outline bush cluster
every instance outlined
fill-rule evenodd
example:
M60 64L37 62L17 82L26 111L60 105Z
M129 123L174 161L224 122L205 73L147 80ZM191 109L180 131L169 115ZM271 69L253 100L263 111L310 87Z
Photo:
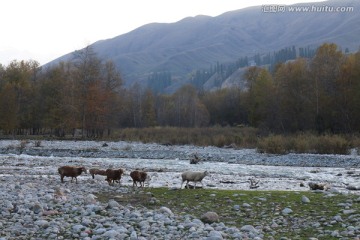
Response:
M305 153L328 154L348 154L351 148L358 146L353 144L359 140L354 140L357 138L348 139L343 136L337 135L322 135L318 136L314 134L298 134L291 136L272 135L263 138L258 141L257 148L258 152L265 153L275 154L296 153Z
M119 130L114 134L115 138L128 141L138 141L146 143L157 143L169 145L185 145L208 146L227 147L227 146L243 148L255 148L257 143L257 130L253 128L226 127L198 128L189 128L167 127L155 127L153 128L128 128Z

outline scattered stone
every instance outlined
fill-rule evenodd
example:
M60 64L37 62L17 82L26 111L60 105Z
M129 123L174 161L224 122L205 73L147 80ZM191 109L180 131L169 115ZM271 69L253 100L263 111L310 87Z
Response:
M245 225L239 229L242 231L247 232L258 232L258 230L257 230L251 225Z
M138 238L136 231L132 231L130 236L130 240L137 240Z
M301 199L302 203L310 203L310 202L309 198L303 195Z
M49 211L44 211L43 210L42 215L47 216L56 215L60 213L56 210L47 210Z
M172 211L168 208L164 206L159 209L161 211L159 212L165 213L171 216L173 216L174 215Z
M201 216L201 220L205 223L212 223L219 222L219 217L217 213L213 212L207 212Z
M42 206L38 203L36 203L32 208L33 212L36 214L38 214L43 211L43 210Z
M330 189L330 188L329 184L325 183L319 183L309 182L308 184L311 190L326 190Z
M346 189L351 190L357 191L360 190L360 186L350 185L349 184L346 188Z
M46 228L49 227L49 222L45 220L38 220L34 222L34 224L42 228Z
M341 216L339 215L337 215L333 217L334 220L338 222L342 222L343 220Z
M222 240L223 238L222 234L221 233L221 232L213 230L211 231L210 232L207 238L204 239L208 240Z
M251 208L251 205L247 203L244 203L241 205L245 208Z
M185 204L181 214L174 214L170 209L160 208L156 210L151 210L141 206L133 206L133 201L127 201L126 196L130 194L139 194L128 189L128 184L109 187L104 180L96 179L90 181L91 176L79 176L80 183L76 184L69 181L61 184L54 164L89 165L99 166L98 162L93 159L84 159L88 153L92 158L98 158L111 151L115 159L121 153L123 158L136 155L140 157L149 156L159 159L166 159L168 154L179 161L187 158L181 156L176 150L177 146L171 146L171 150L165 153L166 149L155 153L150 150L138 151L136 144L132 144L130 150L123 152L121 147L111 144L112 148L101 149L101 145L97 142L96 151L92 151L91 144L85 148L90 150L66 150L61 149L46 150L48 142L44 141L40 149L45 149L44 155L40 157L29 157L29 152L25 156L15 154L10 156L2 155L0 159L0 165L4 171L0 177L0 223L1 235L0 240L13 239L81 239L85 240L110 239L126 239L135 240L158 239L206 239L210 240L225 239L290 239L286 232L289 228L294 230L294 235L301 229L312 228L316 230L310 240L334 238L359 240L360 229L358 224L359 220L359 213L357 209L360 198L352 198L338 205L341 209L336 216L329 217L322 214L322 209L314 209L315 216L303 216L301 212L291 215L284 214L286 208L282 211L281 205L271 202L271 194L261 194L261 198L255 198L248 203L244 203L242 196L250 194L235 194L224 202L228 204L228 209L224 213L224 218L234 214L241 218L253 218L255 213L268 220L266 223L260 221L240 227L230 227L219 221L219 216L211 223L195 218ZM125 196L124 198L103 202L103 197L96 198L95 193L107 193L111 196ZM288 164L292 164L293 160L286 160L294 156L287 156L281 159L277 156L272 159L276 162ZM334 163L327 161L330 156L320 161L310 162L303 164L325 165ZM237 163L248 163L245 156L238 157L230 156ZM359 161L354 158L340 163L355 166ZM340 186L341 192L350 195L355 193L345 190L344 186L335 182L334 187ZM324 192L320 190L325 198L330 198L339 194L335 192ZM214 161L218 154L213 153L203 157L208 161ZM267 209L261 209L268 204L273 204L274 214L268 213ZM171 174L167 168L162 169L166 169L153 178L161 178L166 174ZM206 205L207 201L193 203L198 210ZM145 193L147 199L152 199L154 204L159 204L159 200ZM171 181L179 185L179 179L172 179L167 187L171 187ZM215 201L219 195L214 194L208 201ZM346 180L347 174L343 174L342 178L344 182L357 182ZM105 164L111 165L115 168L118 164L113 161ZM299 181L307 181L308 178L299 177ZM301 239L300 233L292 239ZM266 182L262 180L262 187L266 188ZM219 161L226 161L227 157L222 157ZM307 202L302 195L301 202ZM235 184L242 183L236 179ZM338 172L334 170L332 177ZM282 233L288 237L280 237ZM201 189L197 194L202 195ZM267 177L258 175L262 179ZM217 188L220 181L216 181ZM237 224L228 222L232 226ZM158 165L153 167L158 170ZM5 144L1 140L0 145ZM267 160L259 163L267 163ZM357 177L355 173L351 177ZM245 181L247 177L243 175Z
M115 208L119 208L120 206L120 204L116 201L112 199L110 200L109 200L108 204L108 208L112 208L111 209Z
M293 210L289 208L286 208L282 210L282 214L285 215L291 214L293 211Z
M233 208L235 211L239 211L240 209L240 205L234 205Z
M350 210L352 209L346 210L348 209L344 210L343 209L343 213L346 215L349 215L357 212L355 211L357 210Z

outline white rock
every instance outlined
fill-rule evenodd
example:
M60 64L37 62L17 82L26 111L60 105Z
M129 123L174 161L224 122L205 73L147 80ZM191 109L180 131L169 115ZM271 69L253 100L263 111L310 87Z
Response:
M216 240L214 239L218 240L223 239L223 237L221 233L222 232L216 231L211 231L208 236L209 239L213 239Z
M111 230L107 231L103 234L102 235L103 237L110 238L115 238L120 234L116 231L114 230Z
M309 203L310 202L309 198L303 195L301 199L302 202L305 203Z
M282 210L282 213L285 215L289 214L293 212L293 210L289 208L286 208Z
M243 203L242 206L246 208L251 208L251 205L247 203Z
M76 224L78 225L74 225L72 228L73 232L78 233L79 233L86 228L86 227L80 224Z
M38 220L34 222L35 224L36 225L40 227L45 228L49 227L49 222L45 220Z
M106 232L107 230L104 228L99 228L94 230L93 229L94 234L100 235Z
M357 210L353 210L349 209L351 210L343 210L343 213L347 215L349 215L357 212L355 211Z
M258 232L258 230L257 230L251 225L245 225L241 227L240 230L246 232Z
M339 215L337 215L333 217L334 220L338 222L342 222L343 220L341 216Z
M174 215L172 211L168 208L163 206L162 208L161 206L160 210L159 208L160 212L165 213L171 216L173 216Z
M138 239L136 231L133 231L130 236L130 240L137 240Z
M114 200L109 200L108 205L109 208L119 208L120 206L120 204Z

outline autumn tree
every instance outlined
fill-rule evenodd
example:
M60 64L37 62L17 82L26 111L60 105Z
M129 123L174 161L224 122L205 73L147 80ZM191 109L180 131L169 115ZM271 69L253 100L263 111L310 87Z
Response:
M40 100L38 106L39 111L43 114L42 121L44 126L49 129L58 136L64 136L68 131L74 134L76 129L82 129L82 137L101 137L106 129L110 135L110 129L118 127L119 107L120 99L122 88L122 80L119 73L111 61L103 63L96 55L91 47L87 47L74 54L74 59L67 62L62 62L43 71L37 92Z
M0 62L0 91L3 83L4 85L4 78L5 72L5 68Z
M116 68L115 64L111 61L106 61L103 67L103 76L104 80L103 82L105 90L107 96L105 105L107 109L105 119L108 130L108 136L110 133L110 129L118 127L118 121L120 117L122 106L124 101L123 96L124 92L123 85L123 81L119 72Z
M34 107L34 83L36 80L39 63L35 61L21 61L19 62L15 60L8 65L3 73L2 79L1 90L0 94L2 99L0 103L0 111L2 113L2 122L5 124L0 126L8 131L14 131L16 130L20 133L25 134L28 129L32 128L36 124L31 119Z
M72 77L75 84L75 91L77 95L77 107L79 111L81 120L81 128L84 136L86 130L86 132L88 137L98 137L103 135L105 129L108 129L114 126L114 122L111 118L110 114L116 110L116 102L122 83L119 73L115 69L114 63L108 62L103 64L94 51L89 45L88 47L74 53L74 68L72 71Z
M273 99L272 97L274 94L273 82L272 77L268 70L264 69L254 68L250 68L245 74L246 77L249 83L248 98L247 102L248 114L249 122L251 126L257 127L264 126L268 126L273 123L272 118L274 112L273 105Z
M313 85L315 100L316 123L316 127L319 132L323 132L325 130L335 130L337 124L333 115L334 112L333 109L335 99L336 87L336 80L339 78L341 62L344 60L342 52L338 48L336 44L331 44L325 43L317 49L316 53L314 57L311 62L311 72L313 80Z
M185 85L177 90L174 94L170 95L160 95L156 97L155 108L156 108L157 120L158 125L165 126L190 127L198 127L207 126L210 118L209 113L205 105L200 100L195 88L191 85Z
M15 129L17 129L19 124L18 121L17 117L18 113L17 100L17 94L15 90L10 84L6 83L7 84L1 84L4 86L1 86L0 91L0 127L4 132L6 134L10 133L15 134Z
M202 95L201 100L206 107L210 115L210 124L213 125L218 124L223 125L227 125L242 124L247 123L247 115L242 96L243 94L241 90L237 88L227 88L211 92L207 92Z
M255 84L256 80L257 79L259 75L262 70L262 68L258 67L249 67L244 74L244 79L247 81L248 89L252 89L253 85Z
M119 73L115 69L113 62L107 62L103 65L99 65L101 70L99 75L95 80L90 82L88 86L88 91L86 100L87 108L87 121L86 121L88 132L88 136L95 137L101 137L105 129L107 129L109 134L111 128L115 127L117 112L119 108L118 105L118 97L120 93L121 89L122 81Z
M41 109L43 122L42 120L43 127L50 129L50 133L60 137L64 136L65 134L80 126L79 116L80 116L77 106L75 103L77 94L75 94L75 85L71 76L72 66L70 62L60 62L57 66L44 70L40 79L40 85L38 93L41 99L39 103L39 109Z
M74 61L73 80L75 84L75 88L78 102L77 103L80 115L81 121L82 136L84 137L87 129L93 129L97 127L92 125L95 120L93 115L95 111L100 110L100 106L97 110L97 106L94 106L94 97L90 94L97 94L96 90L94 85L98 85L100 74L100 61L97 57L93 49L89 45L83 49L75 52L74 55Z
M341 66L339 75L335 82L336 86L336 91L334 105L335 116L339 125L340 131L348 133L360 130L360 124L358 120L360 119L360 51L355 54L351 54L346 57L346 59Z
M175 92L173 95L175 120L176 121L175 125L181 127L198 127L203 126L208 124L209 120L209 114L205 106L200 101L195 88L191 85L185 85Z
M142 102L143 94L143 90L140 85L139 83L136 83L129 89L127 99L128 97L128 104L130 108L130 113L132 124L131 126L136 127L142 127L143 113L143 106L142 108L143 100Z
M143 120L142 121L143 127L153 127L157 125L156 116L155 101L155 97L153 93L150 89L148 89L144 92L143 96L142 105Z
M173 97L170 95L162 94L164 95L158 95L156 96L155 105L157 120L158 125L163 126L176 126L175 105L174 100L173 102Z
M292 132L308 130L312 129L314 126L314 119L315 114L313 106L313 96L312 85L307 62L305 59L298 59L292 62L282 64L278 67L274 77L275 91L275 101L278 108L277 114L278 124L278 129L287 132Z

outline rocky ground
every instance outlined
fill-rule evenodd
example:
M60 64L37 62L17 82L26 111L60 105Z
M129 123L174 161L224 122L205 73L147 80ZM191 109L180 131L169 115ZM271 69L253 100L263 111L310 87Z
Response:
M153 210L120 204L113 200L103 203L97 200L94 193L100 191L107 191L117 194L133 194L129 172L134 169L145 169L151 177L150 187L167 187L173 189L179 188L181 183L180 175L183 170L208 170L211 174L204 179L204 187L216 189L238 189L249 190L249 178L255 178L260 182L255 190L274 190L309 191L308 182L327 183L330 187L328 194L337 193L359 195L360 172L359 168L360 158L355 151L350 155L343 156L327 155L295 154L277 156L260 154L251 149L238 150L210 147L174 146L121 142L69 141L43 141L39 142L1 141L0 146L0 223L0 239L188 239L264 239L263 230L248 226L240 228L228 227L221 223L205 223L189 214L177 215L165 207ZM71 183L69 178L65 178L66 183L62 184L56 168L63 165L80 165L88 168L124 168L126 173L122 180L122 186L109 186L102 176L97 176L93 180L89 174L78 177L79 184ZM346 232L330 232L335 237L349 237L346 239L358 239L360 235L360 224L345 223L348 229ZM346 203L343 210L354 219L359 219L359 210L353 209L351 203ZM193 157L195 153L203 160L198 164L189 164L189 160ZM333 221L340 221L340 215Z

